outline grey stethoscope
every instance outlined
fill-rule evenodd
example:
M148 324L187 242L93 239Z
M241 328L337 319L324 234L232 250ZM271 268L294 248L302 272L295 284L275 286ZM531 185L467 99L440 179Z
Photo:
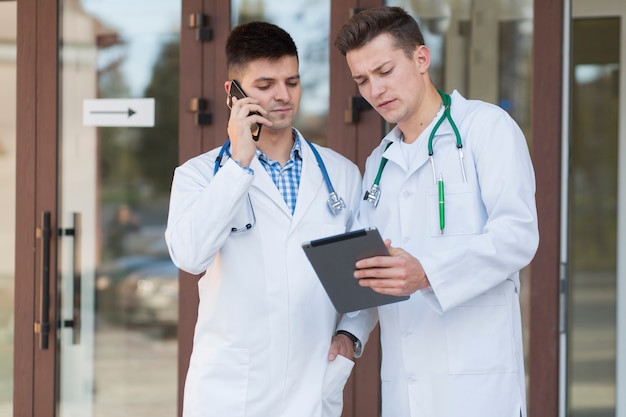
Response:
M303 138L305 142L309 145L315 157L329 192L328 205L330 210L333 215L338 215L346 206L343 198L339 197L335 191L324 163L319 153L312 143L306 139ZM230 139L227 139L225 143L223 144L215 161L214 170L214 176L218 172L224 155L230 157ZM249 194L247 195L249 210L251 214L251 221L242 227L232 227L231 232L235 233L250 230L256 223L256 219Z
M440 226L442 233L445 226L444 203L443 178L441 174L437 177L436 172L433 147L433 140L438 129L446 118L448 120L454 132L455 136L463 182L467 182L464 166L463 144L457 127L452 118L450 113L451 99L450 95L446 94L439 90L437 90L442 99L444 111L431 132L428 141L428 149L429 161L432 172L434 185L438 185L439 191ZM380 200L381 189L380 188L380 180L388 159L384 157L382 157L374 182L370 190L366 191L363 199L370 202L376 208ZM389 142L385 148L386 151L393 142Z

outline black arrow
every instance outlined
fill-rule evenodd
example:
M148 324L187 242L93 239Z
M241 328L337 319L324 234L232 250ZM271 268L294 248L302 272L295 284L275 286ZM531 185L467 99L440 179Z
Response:
M127 114L129 118L137 112L130 108L129 107L127 111L92 111L89 113L94 114Z

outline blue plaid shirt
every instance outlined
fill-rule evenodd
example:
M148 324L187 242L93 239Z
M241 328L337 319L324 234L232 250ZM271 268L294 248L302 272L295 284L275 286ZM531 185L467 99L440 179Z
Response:
M262 165L268 173L277 187L287 205L293 214L295 209L302 169L301 146L301 142L299 137L295 130L292 130L294 144L290 153L290 158L284 166L281 166L279 162L271 160L264 153L257 149L257 156Z

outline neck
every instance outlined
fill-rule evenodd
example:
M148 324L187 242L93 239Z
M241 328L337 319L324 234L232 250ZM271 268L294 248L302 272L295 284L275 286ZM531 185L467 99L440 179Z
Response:
M419 136L432 122L440 110L443 103L441 97L435 88L431 88L420 105L418 110L414 113L413 117L409 118L406 122L398 124L403 134L404 141L407 143L412 143L416 141Z
M269 129L262 131L257 147L260 150L264 153L271 159L278 162L283 166L287 163L294 143L292 133L292 127L278 131L273 131Z

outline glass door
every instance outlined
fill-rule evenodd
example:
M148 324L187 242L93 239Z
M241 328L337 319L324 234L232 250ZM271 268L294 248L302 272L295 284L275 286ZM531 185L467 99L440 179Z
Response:
M16 63L17 1L6 2L0 2L0 416L10 416L13 412L13 363L14 317L15 241L16 224L15 220L16 194L16 114L15 110L16 94L16 80L17 70Z
M626 404L618 393L626 382L624 368L624 355L626 287L625 253L626 223L623 217L626 201L626 151L624 90L625 86L624 58L626 4L619 1L573 1L571 87L568 199L567 203L569 306L568 310L567 365L565 386L566 410L562 410L563 415L574 417L626 417Z
M124 0L61 0L60 27L59 132L58 263L59 323L58 404L57 415L62 417L117 416L174 416L177 412L177 371L178 271L169 259L163 237L167 214L169 191L173 169L178 163L178 131L179 55L181 0L147 0L128 2Z

